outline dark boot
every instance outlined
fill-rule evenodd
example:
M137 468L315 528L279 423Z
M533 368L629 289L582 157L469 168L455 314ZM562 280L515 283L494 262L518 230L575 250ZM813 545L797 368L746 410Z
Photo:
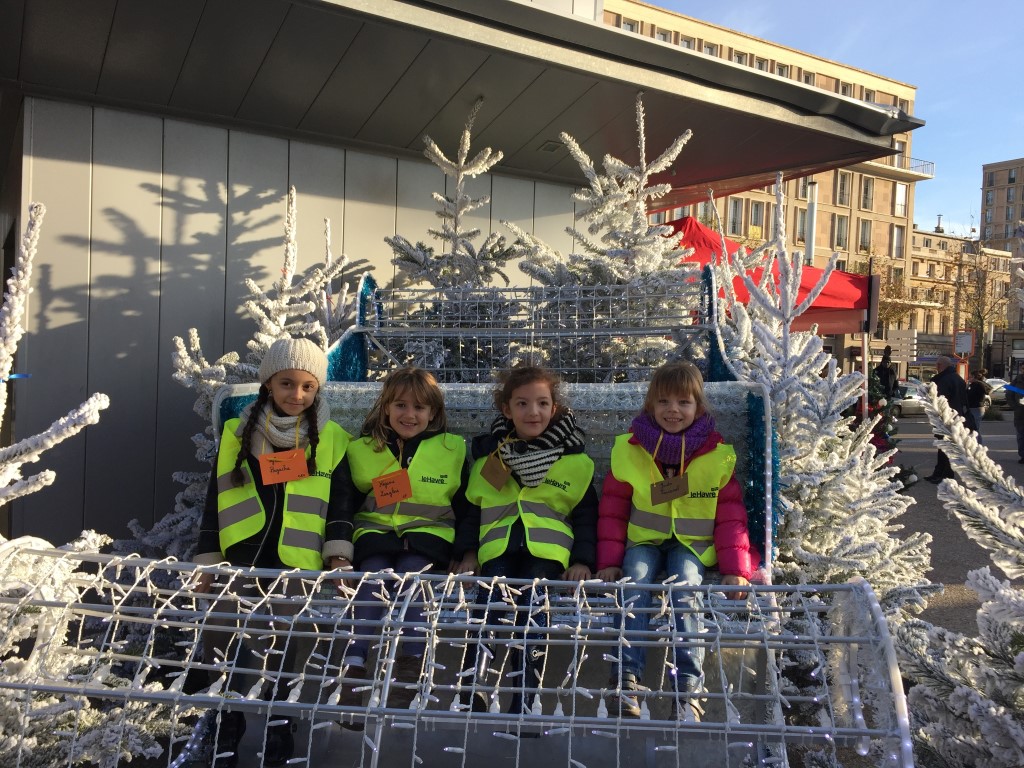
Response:
M541 686L544 652L532 648L528 653L525 665L523 661L523 652L515 648L512 652L512 665L513 671L522 670L521 683L515 687L508 710L509 714L521 714L528 715L532 714L534 702L539 693L535 690Z
M642 712L637 694L640 689L640 685L636 675L631 672L621 672L621 687L618 678L614 674L609 683L609 688L614 694L612 705L609 709L609 714L623 718L639 718Z
M338 702L339 706L354 708L363 708L363 691L357 691L353 689L364 687L367 675L365 666L350 666L345 672L345 677L352 680L342 683L343 687ZM343 714L339 723L344 728L355 731L363 731L365 725L363 720L357 719L351 714Z
M263 757L263 765L272 768L285 765L294 753L294 738L293 733L295 726L291 719L287 717L273 719L273 725L268 725L266 732L266 742Z
M216 767L221 768L235 768L239 759L237 752L239 743L244 735L246 725L244 714L240 712L227 712L219 713L215 710L209 710L203 714L197 722L185 746L176 758L171 764L171 768L208 768L214 765L215 755L224 755L216 759Z
M393 669L394 675L388 695L387 707L397 709L408 709L412 703L418 691L422 661L421 657L404 655L396 657Z

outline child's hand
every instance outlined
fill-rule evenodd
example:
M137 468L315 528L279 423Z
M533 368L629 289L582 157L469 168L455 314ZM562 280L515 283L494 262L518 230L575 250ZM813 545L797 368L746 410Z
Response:
M569 567L562 576L563 580L570 581L581 581L591 579L591 571L587 565L577 563Z
M352 564L347 558L339 556L332 556L328 562L329 570L344 570L351 571L353 568ZM336 583L336 587L339 592L343 594L344 587L357 588L358 582L354 579L338 579Z
M461 561L452 563L449 568L450 572L456 574L462 574L467 573L471 575L478 575L480 565L475 551L470 551L465 553Z
M722 585L729 586L741 586L739 585L749 586L750 582L744 577L736 575L724 575L721 580ZM747 592L731 592L727 593L727 597L741 600L747 597Z
M621 568L612 566L601 569L596 575L599 580L606 582L613 582L623 578L623 572Z

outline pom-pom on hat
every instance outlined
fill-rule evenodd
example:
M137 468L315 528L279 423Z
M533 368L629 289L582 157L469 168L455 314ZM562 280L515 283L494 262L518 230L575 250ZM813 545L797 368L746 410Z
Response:
M275 374L283 370L294 369L306 371L315 378L321 387L327 379L327 361L325 353L316 343L304 338L284 338L274 342L263 357L258 373L260 383L265 384Z

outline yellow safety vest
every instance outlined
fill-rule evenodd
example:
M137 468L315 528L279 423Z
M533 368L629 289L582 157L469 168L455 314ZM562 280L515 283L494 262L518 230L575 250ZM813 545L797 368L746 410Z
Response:
M360 492L367 494L362 510L355 515L353 541L366 534L391 532L401 535L410 532L428 533L439 537L449 543L454 542L454 514L452 500L460 486L466 450L465 440L456 434L443 433L421 441L407 469L413 497L404 501L377 508L371 485L374 479L400 469L399 462L389 449L375 451L376 441L371 437L363 437L351 443L348 454L353 483Z
M322 553L332 473L344 456L351 437L338 424L328 421L319 433L315 475L284 483L284 506L278 553L281 562L288 566L308 570L323 569ZM241 447L236 432L239 422L237 418L226 421L217 458L219 540L222 554L226 555L228 548L258 534L266 525L266 513L250 474L247 461L241 467L245 480L239 488L232 484L231 474Z
M501 490L495 488L480 474L486 457L475 461L467 487L467 500L481 508L480 546L478 552L478 561L483 564L503 554L508 546L511 529L515 521L521 518L524 526L528 551L536 557L560 562L565 569L568 565L574 538L568 517L583 497L593 481L594 463L583 453L562 456L553 464L542 482L537 487L522 487L510 476Z
M660 545L671 536L690 549L707 568L717 564L717 555L714 546L714 526L719 492L733 475L736 459L734 449L729 445L720 443L711 451L692 460L685 468L688 485L688 494L668 502L655 505L651 503L650 485L665 479L651 455L641 446L630 442L631 434L616 436L611 455L611 470L615 478L633 486L632 505L627 532L627 546L642 544Z

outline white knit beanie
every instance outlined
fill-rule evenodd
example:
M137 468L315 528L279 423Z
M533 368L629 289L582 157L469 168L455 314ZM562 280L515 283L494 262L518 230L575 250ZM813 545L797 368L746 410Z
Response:
M261 362L258 374L260 383L264 384L275 374L283 370L294 369L306 371L315 378L321 387L325 383L327 375L327 361L324 351L315 343L305 338L286 338L275 341L267 351Z

